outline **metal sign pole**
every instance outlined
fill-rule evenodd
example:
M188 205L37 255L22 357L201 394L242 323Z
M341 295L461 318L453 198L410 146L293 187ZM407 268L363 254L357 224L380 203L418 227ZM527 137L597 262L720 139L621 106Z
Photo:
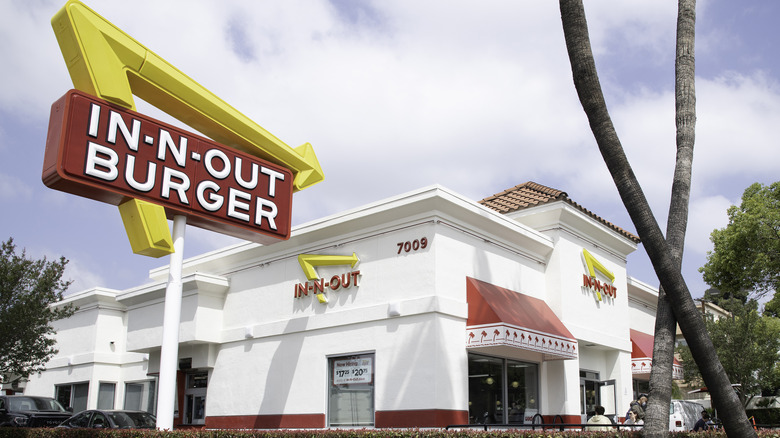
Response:
M173 430L173 419L175 407L176 374L178 366L178 350L182 295L182 272L184 239L186 224L186 216L176 215L173 220L173 243L174 251L170 256L169 276L165 296L160 365L156 429L165 430Z

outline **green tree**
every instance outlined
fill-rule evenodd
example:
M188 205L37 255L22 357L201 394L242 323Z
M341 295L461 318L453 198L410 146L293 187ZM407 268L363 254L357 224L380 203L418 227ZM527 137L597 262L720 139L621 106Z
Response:
M770 301L765 304L764 309L764 314L780 318L780 296L776 292L774 296Z
M729 312L736 313L740 312L745 307L747 303L744 299L735 297L732 293L726 293L714 288L709 288L704 292L704 296L701 298L706 302L711 302L716 305Z
M725 317L715 320L710 316L705 322L716 351L731 382L740 385L735 388L744 407L752 397L766 393L772 393L777 388L780 369L780 319L758 313L756 301L751 301L731 317ZM701 375L693 360L688 346L679 346L678 352L683 363L685 381L697 385L702 382Z
M45 364L57 351L53 337L55 331L51 324L54 320L69 317L76 309L69 305L56 308L50 305L61 299L71 282L61 280L67 261L63 256L58 261L36 260L27 257L24 250L18 255L13 239L9 238L0 249L0 377L5 381L11 377L25 377L45 369Z
M710 238L714 245L714 249L708 253L706 265L700 268L705 282L717 290L717 294L710 291L707 297L727 309L729 300L735 299L744 304L751 298L760 298L769 293L774 293L774 297L765 307L765 311L780 317L780 298L777 294L780 284L780 181L767 186L755 182L744 191L740 207L732 206L728 209L729 223L725 228L713 230Z

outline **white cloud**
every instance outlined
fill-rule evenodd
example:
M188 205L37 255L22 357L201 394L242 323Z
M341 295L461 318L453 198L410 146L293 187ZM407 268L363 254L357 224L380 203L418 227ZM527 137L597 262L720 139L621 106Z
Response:
M690 225L686 238L686 250L687 250L703 255L712 250L712 244L709 239L709 237L713 230L725 227L728 223L727 209L735 202L727 199L721 196L711 196L693 199L690 206L689 221Z
M3 42L3 60L4 68L0 69L0 104L3 110L17 112L28 115L41 114L48 114L49 105L71 87L66 71L63 67L64 63L49 21L57 8L53 6L54 2L34 2L6 1L0 3L0 38Z
M675 121L674 94L669 92L658 93L641 89L638 93L625 96L624 101L614 107L613 119L624 149L628 158L661 226L665 227L665 220L669 205L669 201L676 156Z
M73 281L65 294L69 294L96 287L105 287L110 285L110 279L104 277L92 267L92 263L83 263L79 260L75 259L70 259L62 278L67 281Z
M71 281L71 284L65 293L67 295L87 289L95 287L108 286L110 278L106 278L102 274L101 264L95 263L92 256L85 254L68 255L56 250L49 246L41 246L34 242L30 242L29 239L16 239L15 237L14 242L17 247L17 254L24 250L27 257L34 260L39 260L44 258L50 263L58 262L62 256L68 261L61 279L63 281Z
M327 175L324 182L294 195L293 221L299 223L437 182L476 200L530 179L566 191L579 203L627 229L633 229L598 151L575 92L565 48L557 2L517 2L504 0L435 2L401 1L361 4L360 9L343 9L322 1L247 2L239 1L135 1L89 0L89 6L292 147L310 141ZM596 0L586 3L591 36L611 114L627 154L661 226L665 226L675 151L673 64L676 4L647 0L625 3ZM776 119L780 121L780 96L775 72L698 72L698 123L688 249L701 252L723 200L736 198L751 181L777 178L780 162ZM72 86L48 20L62 5L62 1L0 2L0 35L4 41L4 62L15 67L0 71L0 113L33 121L44 132L50 104ZM121 229L121 223L114 209L94 208L87 202L71 203L66 196L41 187L39 174L24 176L0 166L0 192L4 200L28 186L39 203L78 224L86 207ZM117 247L100 249L121 268L93 266L97 276L104 271L121 275L102 275L111 288L133 275L119 272L139 264L135 276L145 278L147 266L166 261L138 263L121 236L111 236ZM228 240L212 233L193 231L185 251L210 250ZM24 138L10 123L0 121L3 138ZM171 119L141 103L142 111L165 121ZM66 249L75 254L89 251L89 242ZM648 70L639 88L631 75ZM700 1L699 10L706 13L714 4ZM12 234L36 234L34 230L11 229ZM76 256L84 266L92 266L89 258ZM95 233L74 228L69 234ZM4 158L13 151L3 145Z
M760 72L750 74L727 73L712 80L699 80L697 87L698 117L697 150L695 165L701 174L702 184L715 183L719 180L728 179L749 174L757 180L767 177L778 179L777 167L780 162L780 128L777 123L780 118L780 85L773 79ZM740 193L748 184L739 188Z
M642 49L654 55L665 57L664 51L668 49L670 43L674 48L674 38L676 26L677 12L676 5L667 3L650 0L627 2L614 2L606 0L584 2L594 54L607 53L611 52L618 56L625 56L625 53L614 53L615 39L620 37L621 43L636 50Z
M19 200L25 200L30 197L33 191L26 183L26 182L14 176L6 175L0 173L0 200L6 201ZM7 209L5 214L9 213Z

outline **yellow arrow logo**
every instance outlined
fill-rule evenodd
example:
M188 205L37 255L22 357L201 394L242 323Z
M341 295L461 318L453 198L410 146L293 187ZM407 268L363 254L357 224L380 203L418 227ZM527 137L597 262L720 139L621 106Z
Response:
M300 190L322 181L324 175L312 147L308 143L293 149L203 87L79 1L71 0L52 18L52 25L75 88L124 107L135 110L133 94L218 142L254 155L291 170L294 175L294 190ZM133 214L122 214L134 252L157 257L173 252L169 231L166 239L148 235L148 229L160 230L160 224L147 224L142 221L164 216L162 207L136 200L125 209Z
M614 273L610 271L599 261L590 253L585 249L583 249L583 254L585 262L591 278L596 278L596 271L599 272L610 280L610 283L614 283L615 277ZM595 289L597 296L598 300L601 301L602 297L600 292L598 288Z
M308 280L315 280L319 278L314 266L324 266L349 265L354 268L354 267L359 261L359 259L355 252L351 256L333 255L301 254L298 257L298 261Z
M610 280L610 282L614 282L615 278L615 274L610 271L599 261L590 253L585 249L583 249L583 253L587 268L591 277L596 277L596 271L600 272Z

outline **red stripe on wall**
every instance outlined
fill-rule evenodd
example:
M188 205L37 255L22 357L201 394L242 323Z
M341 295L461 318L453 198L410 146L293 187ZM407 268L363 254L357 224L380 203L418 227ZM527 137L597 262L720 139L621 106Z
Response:
M326 428L326 414L281 414L277 415L214 416L207 416L205 423L205 428L210 429L271 429L294 428ZM426 409L426 410L376 411L375 416L375 428L385 428L442 427L458 424L468 424L468 411ZM561 415L564 424L578 424L582 421L580 415ZM547 415L542 417L545 424L553 424L555 416Z
M233 416L207 416L205 422L206 428L212 429L267 429L290 428L322 428L326 427L326 419L325 414L281 414L279 415L255 415Z
M582 416L580 415L561 415L562 418L564 423L569 423L574 424L581 423L582 421Z
M375 412L375 428L408 427L446 427L447 425L464 424L468 424L468 411L429 409L425 410L378 411Z
M556 419L556 415L543 415L542 418L544 424L560 424L562 419L562 423L567 424L578 424L582 423L582 419L581 415L559 415L561 418ZM581 427L572 427L578 429Z

